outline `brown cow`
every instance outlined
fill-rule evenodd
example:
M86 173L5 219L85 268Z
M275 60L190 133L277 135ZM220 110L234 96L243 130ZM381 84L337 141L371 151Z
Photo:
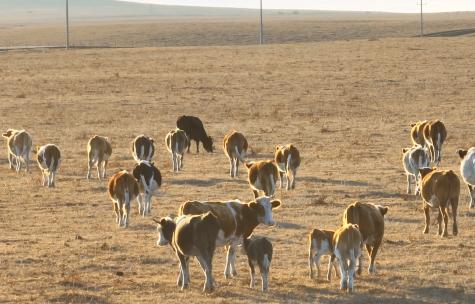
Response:
M453 234L454 236L458 234L458 230L456 218L460 191L460 180L453 170L439 170L435 168L423 168L419 170L421 176L420 181L421 185L420 187L423 200L423 205L425 216L425 224L424 233L429 233L430 217L430 208L437 208L439 212L438 217L438 234L444 237L448 236L448 232L447 228L448 222L448 210L449 204L452 208L453 224ZM442 228L442 217L444 221L444 228Z
M128 220L130 209L131 201L135 199L139 194L139 190L137 182L132 174L129 173L125 170L118 172L112 176L109 182L108 187L109 195L113 202L113 205L116 216L116 222L120 228L123 224L125 229L128 225Z
M148 137L144 135L140 135L136 137L132 143L132 153L133 157L136 162L140 162L141 160L145 160L151 162L155 152L154 139L150 137Z
M279 171L280 177L280 188L282 188L284 172L287 180L286 190L295 189L295 181L297 170L301 163L300 154L297 148L291 144L287 144L289 145L276 146L275 153L275 162Z
M1 135L7 139L8 157L9 165L10 169L14 169L18 172L20 172L22 160L25 164L27 173L29 170L30 151L32 147L32 139L30 134L24 130L19 130L9 129Z
M361 255L361 249L363 238L359 230L358 224L344 224L343 226L336 230L333 237L334 253L339 262L341 275L340 289L347 290L351 293L353 290L353 282L355 274L356 262Z
M447 136L447 132L445 126L442 121L438 120L434 120L429 122L424 126L423 133L426 144L429 148L432 162L439 166L441 161L442 153L442 146Z
M55 187L55 179L56 173L60 165L61 161L61 154L59 149L56 145L52 144L48 144L37 148L37 162L42 173L43 186Z
M375 259L379 248L382 243L384 234L384 215L388 212L388 207L366 203L356 202L347 207L343 215L343 225L350 224L355 224L359 226L359 231L361 232L363 243L365 244L370 260L370 264L368 268L369 273L376 273ZM358 274L361 274L362 267L361 256L358 268Z
M262 287L261 288L262 292L268 292L268 280L270 264L272 260L273 252L273 248L272 244L268 238L262 237L258 237L254 238L248 238L244 239L243 243L243 247L247 255L250 272L251 279L250 284L250 288L255 288L255 266L257 265L260 271Z
M275 193L275 186L278 179L279 173L276 165L271 159L266 161L262 161L246 163L245 164L248 170L248 181L255 198L259 197L259 191L263 191L265 195L273 197Z
M419 121L415 123L410 124L411 128L411 139L414 145L419 145L423 147L425 147L426 143L424 137L423 131L425 126L428 122L429 121L425 120L423 121Z
M106 168L110 157L112 153L112 147L107 137L95 135L88 142L87 146L88 162L88 166L87 179L91 179L91 169L95 163L97 170L98 179L101 180L101 166L102 168L102 178L106 178Z
M230 176L233 178L238 176L238 171L239 161L245 163L245 158L247 151L248 147L248 143L246 139L243 134L236 131L232 131L224 136L223 144L223 148L225 153L229 160L230 164Z
M320 258L325 255L329 256L327 275L327 280L331 281L332 264L335 271L336 275L338 275L337 265L333 251L333 241L334 231L326 230L313 229L309 235L308 263L309 269L309 277L314 279L314 265L316 265L317 271L317 277L320 277Z
M165 140L166 145L167 149L172 155L173 172L179 172L183 167L183 160L185 151L189 144L187 136L184 130L176 129L171 131L166 135Z

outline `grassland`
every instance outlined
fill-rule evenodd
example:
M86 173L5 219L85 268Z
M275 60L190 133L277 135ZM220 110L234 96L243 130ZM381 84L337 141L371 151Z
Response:
M55 189L45 189L40 186L40 171L35 167L30 174L16 174L8 169L6 148L0 152L0 302L21 303L143 303L147 302L228 303L266 302L271 303L467 303L475 301L474 213L468 211L468 194L463 186L459 211L459 236L440 239L433 224L429 235L422 235L423 217L420 198L405 194L405 177L401 165L401 149L410 145L408 124L419 119L442 118L450 134L444 147L442 166L458 171L457 148L473 146L474 66L473 38L463 38L391 39L346 41L262 46L178 47L167 48L8 52L0 53L0 127L26 128L32 133L34 144L55 143L62 149L63 160ZM218 290L210 295L201 294L203 274L193 261L191 291L180 292L175 285L177 263L170 248L157 248L155 226L150 218L139 218L135 202L129 229L117 229L105 181L86 180L86 144L89 137L98 134L109 136L114 150L108 174L133 166L129 142L142 132L157 139L156 161L165 180L152 208L154 218L175 213L180 203L188 199L253 199L242 172L238 181L228 178L228 164L220 146L223 135L232 128L247 135L252 152L249 159L270 158L276 144L293 142L300 148L303 160L294 192L277 192L284 205L273 215L279 226L270 228L258 227L256 234L268 236L274 244L275 256L271 266L270 293L264 294L248 288L247 262L242 254L237 255L238 277L229 281L223 278L224 250L217 249L213 267ZM314 227L333 229L340 225L342 209L355 200L390 206L386 222L385 242L377 259L378 274L372 277L366 273L356 279L356 294L350 295L338 291L338 281L310 280L307 276L307 232ZM184 161L185 170L177 175L172 172L170 158L163 145L164 135L174 127L177 116L186 113L201 117L208 131L215 139L216 152L211 154L186 154Z

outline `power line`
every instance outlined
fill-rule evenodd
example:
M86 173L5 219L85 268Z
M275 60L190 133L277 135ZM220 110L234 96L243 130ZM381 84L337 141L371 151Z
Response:
M420 7L420 36L423 37L424 35L424 25L423 10L423 6L427 3L424 3L424 0L420 0L418 4Z
M259 41L261 45L264 43L264 39L263 34L264 36L263 29L263 9L262 0L260 0L260 26L259 37Z
M66 49L69 49L70 44L69 35L69 2L70 1L66 0Z

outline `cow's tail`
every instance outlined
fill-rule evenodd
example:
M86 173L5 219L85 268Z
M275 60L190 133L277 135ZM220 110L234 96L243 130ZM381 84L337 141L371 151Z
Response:
M240 153L238 148L239 147L235 146L235 153L237 158L243 163L245 163L246 162L244 158L245 154L244 156L244 152L243 149Z
M271 174L269 176L268 186L268 190L266 195L271 196L273 196L275 192L275 183L274 176L275 175Z
M267 274L268 270L269 272L270 263L269 259L268 254L264 254L262 263L263 267L263 268Z
M292 157L291 158L291 154L290 152L287 158L286 167L286 171L289 172L291 167Z
M124 202L126 205L130 205L130 194L128 186L124 188Z

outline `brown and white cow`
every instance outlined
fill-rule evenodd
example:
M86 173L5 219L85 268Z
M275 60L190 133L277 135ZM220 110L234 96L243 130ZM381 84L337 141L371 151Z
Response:
M442 146L447 136L447 132L445 126L442 121L438 120L434 120L427 123L424 127L423 133L426 144L429 148L432 162L439 166L441 161L442 153Z
M165 140L167 150L171 153L172 157L173 171L177 172L181 170L183 166L183 158L186 150L188 146L188 138L184 130L176 129L171 131L166 135Z
M170 243L179 260L180 270L177 281L177 285L183 290L189 287L190 282L189 265L189 260L192 255L196 257L205 275L205 280L203 292L210 292L214 290L214 286L212 274L212 261L216 245L216 241L219 229L219 224L216 218L211 212L199 215L183 215L173 220L170 218L163 218L156 222L158 223L157 229L159 236L156 246L165 246Z
M250 288L255 288L255 267L258 266L260 271L262 287L261 288L262 292L268 292L268 282L269 276L270 264L272 260L273 252L273 248L272 244L268 238L262 237L258 237L254 238L248 238L244 239L243 244L243 248L247 255L248 259L248 263L250 270L250 274L251 278L250 283Z
M309 234L308 264L309 268L309 277L313 279L314 277L314 265L317 269L317 277L320 277L320 258L323 256L329 256L327 275L327 280L330 281L331 280L332 264L336 274L338 277L337 262L333 253L333 241L334 231L329 230L325 230L313 229Z
M247 139L245 138L243 134L236 131L232 131L224 136L223 145L223 149L230 162L230 176L233 178L238 176L238 171L239 161L245 164L245 158L247 153L248 145Z
M295 189L295 184L296 174L301 162L300 154L297 148L292 144L287 144L289 145L276 146L275 153L275 162L279 171L280 177L280 188L282 188L283 182L284 172L287 180L286 190Z
M426 143L424 137L423 131L425 126L428 122L429 121L425 120L423 121L419 121L415 123L410 124L411 128L411 139L414 145L419 145L425 147Z
M116 215L116 223L119 225L117 226L127 228L131 201L135 199L139 194L139 190L137 182L133 176L125 170L118 172L112 176L109 182L108 187L109 195L113 202L114 211Z
M99 180L106 177L106 168L110 157L112 153L112 146L107 137L95 135L89 140L87 145L88 165L87 179L91 179L91 170L94 164L97 168L97 175ZM101 166L102 168L102 175L101 172Z
M430 217L430 208L438 208L438 234L444 237L448 236L448 232L447 228L448 222L448 207L452 206L453 226L453 234L454 236L458 234L458 229L456 217L460 192L460 180L453 170L439 170L435 168L423 168L419 170L421 176L420 181L421 195L423 199L423 205L425 216L425 224L424 233L429 233ZM444 221L444 226L442 229L442 217Z
M461 160L460 169L462 178L467 185L469 190L470 197L469 208L475 208L475 147L471 147L469 150L465 150L459 149L457 152Z
M162 177L160 171L156 168L154 164L146 161L141 161L136 164L132 172L132 174L138 183L139 187L139 193L137 197L138 207L139 214L140 214L144 217L146 215L151 213L151 203L152 197L161 185L162 181Z
M19 130L9 129L1 135L7 139L8 158L9 164L10 169L15 169L18 173L21 168L21 163L24 162L26 166L26 170L28 173L29 169L30 151L32 147L32 139L30 134L24 130Z
M224 274L227 279L228 278L237 274L235 265L236 253L236 247L252 234L254 229L260 224L268 225L270 226L275 225L272 209L278 208L282 203L278 200L273 200L269 197L264 196L256 199L248 203L243 203L237 200L222 202L207 202L189 201L182 204L179 209L179 215L194 215L209 212L213 213L217 217L220 227L217 239L216 246L224 246L228 249Z
M135 161L138 162L142 160L151 161L154 155L155 151L154 143L154 139L150 137L148 137L144 135L138 135L134 140L132 144L132 154Z
M43 186L54 187L55 185L55 179L56 173L60 165L61 161L61 154L59 149L56 145L52 144L48 144L40 147L37 147L36 151L37 157L37 162L42 173L42 182Z
M344 224L343 226L336 230L333 237L334 253L339 262L341 275L340 288L349 292L353 292L353 283L355 275L356 261L361 257L361 249L363 238L360 232L358 225L354 224Z
M279 173L276 165L273 160L269 160L265 161L251 162L245 164L248 170L248 181L255 198L259 197L259 191L263 191L266 197L267 196L273 197L275 193L276 185L278 179Z
M350 224L355 224L359 226L359 231L361 232L363 244L365 244L370 260L370 264L368 268L369 273L376 273L375 259L379 248L382 243L384 234L384 215L388 212L388 207L366 203L356 202L347 207L343 215L343 225ZM362 269L361 256L358 268L358 274L360 274Z
M407 178L407 193L410 194L411 192L411 188L412 180L414 180L415 188L415 195L418 195L420 191L419 186L419 169L429 166L430 162L430 157L428 153L427 149L419 145L416 145L410 148L402 148L403 158L403 165Z

